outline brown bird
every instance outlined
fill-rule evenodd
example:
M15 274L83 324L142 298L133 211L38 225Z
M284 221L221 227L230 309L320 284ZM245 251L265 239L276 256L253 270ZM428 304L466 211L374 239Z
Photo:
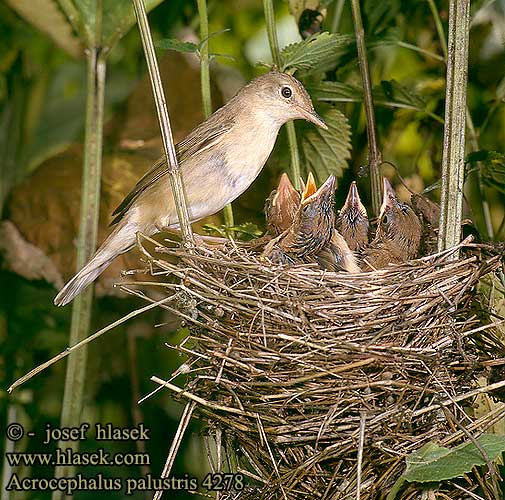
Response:
M328 243L335 220L334 206L334 194L335 178L332 174L323 185L314 193L310 195L311 189L308 182L302 197L298 211L291 227L286 233L273 240L266 247L262 256L275 263L286 264L294 264L308 261L310 257L316 254Z
M366 270L373 270L385 267L389 264L398 264L416 257L420 246L421 230L421 223L412 208L398 200L388 180L384 178L383 202L381 207L376 235L370 245L363 253L363 263L362 268Z
M366 209L361 202L355 180L351 184L345 203L341 210L337 219L336 228L343 237L351 250L360 252L368 243L369 222Z
M292 185L287 174L283 173L277 188L269 196L266 201L264 210L266 218L267 232L272 235L277 236L287 230L292 224L299 207L301 198L299 193Z
M328 128L314 110L311 100L302 84L292 76L278 72L270 72L255 79L245 86L224 106L215 112L175 147L185 190L190 220L195 221L217 212L244 192L258 175L272 151L280 127L289 120L305 119L323 128ZM63 288L53 301L57 305L63 305L69 302L98 276L116 256L127 251L135 245L137 231L151 236L165 228L178 227L178 219L169 181L166 162L163 157L154 166L137 184L115 211L114 229L92 258Z

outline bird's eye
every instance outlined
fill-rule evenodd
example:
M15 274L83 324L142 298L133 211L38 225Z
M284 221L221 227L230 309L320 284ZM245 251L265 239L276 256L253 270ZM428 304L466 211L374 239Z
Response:
M387 225L389 221L388 219L388 215L386 214L384 214L382 218L382 223L385 225Z
M292 95L292 89L288 86L282 86L280 91L282 96L287 99L291 97Z

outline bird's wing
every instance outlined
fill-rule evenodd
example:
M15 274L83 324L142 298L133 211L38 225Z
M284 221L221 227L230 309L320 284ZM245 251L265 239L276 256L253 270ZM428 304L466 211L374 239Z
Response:
M208 127L210 124L206 122L193 130L187 137L175 146L176 153L179 165L183 168L185 162L194 156L206 150L214 145L232 128L234 121L229 119L225 124L220 120ZM137 183L134 187L112 214L116 216L111 223L112 226L121 220L137 198L148 188L158 181L161 178L168 174L168 169L164 155L154 165ZM205 123L207 126L203 127Z

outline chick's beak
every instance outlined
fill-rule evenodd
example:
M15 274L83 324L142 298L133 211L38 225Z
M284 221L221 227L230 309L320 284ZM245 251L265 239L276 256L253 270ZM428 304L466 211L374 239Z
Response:
M306 184L304 184L304 186L301 198L302 202L314 194L317 190L317 188L314 177L312 173L313 172L309 172Z
M335 178L332 174L318 190L314 193L306 198L302 198L302 203L301 201L302 206L313 201L319 200L320 201L325 200L329 200L329 198L333 196L335 188L335 182L336 182ZM310 182L308 180L307 184Z
M325 130L328 130L328 127L324 121L314 109L307 110L307 109L300 106L296 106L306 120L313 123L319 127Z
M348 209L353 208L361 212L366 212L365 208L361 202L358 191L356 182L354 180L351 184L343 209Z
M290 195L292 193L296 192L296 191L291 183L287 174L283 173L279 182L278 186L277 191L281 196L286 197Z
M386 209L387 208L393 208L397 204L397 200L396 195L390 183L385 176L383 179L383 200L380 212L381 216Z

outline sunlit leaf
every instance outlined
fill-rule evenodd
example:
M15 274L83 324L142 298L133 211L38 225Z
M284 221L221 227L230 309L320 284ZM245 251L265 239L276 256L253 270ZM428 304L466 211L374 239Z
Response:
M191 42L185 42L177 39L171 38L163 39L157 41L155 45L159 48L167 50L172 50L183 53L194 53L198 51L200 47L196 44Z
M481 452L471 441L452 449L441 447L433 443L428 443L418 451L406 458L407 467L403 475L408 482L436 482L459 477L466 473L470 472L473 467L487 464ZM481 435L477 441L490 460L494 461L505 449L505 436L493 435Z
M348 166L347 160L350 158L351 142L351 131L347 119L343 113L333 106L326 105L323 107L319 108L320 113L328 126L328 130L316 128L312 125L304 124L299 127L303 130L299 134L306 172L311 171L315 174L319 182L325 181L330 174L334 174L337 178L341 177L343 172Z
M282 71L286 71L293 72L297 70L308 72L315 70L319 71L323 71L335 65L339 56L339 50L346 46L352 41L352 37L347 35L333 34L327 32L323 32L312 36L302 41L288 45L281 51Z

